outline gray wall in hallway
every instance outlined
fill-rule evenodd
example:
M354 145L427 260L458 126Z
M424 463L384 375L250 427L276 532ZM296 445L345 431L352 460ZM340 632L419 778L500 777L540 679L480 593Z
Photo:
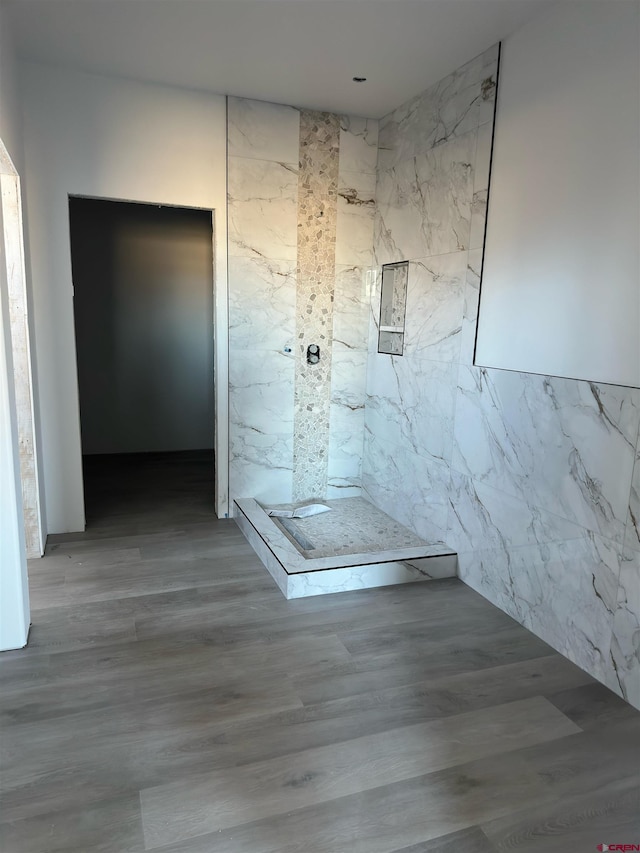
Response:
M213 302L211 214L207 211L72 198L70 204L74 293L83 454L212 449L214 434L213 405L213 347L212 330Z

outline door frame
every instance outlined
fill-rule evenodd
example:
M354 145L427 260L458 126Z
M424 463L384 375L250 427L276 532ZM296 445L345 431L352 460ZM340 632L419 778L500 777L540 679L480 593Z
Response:
M212 274L213 302L212 331L213 335L214 415L214 511L217 518L225 518L229 516L229 367L228 288L226 250L226 235L223 246L216 239L216 209L212 208L142 199L118 198L78 193L68 193L67 198L89 199L101 201L111 201L152 206L206 211L211 214L212 237ZM73 349L77 377L78 352L74 336ZM81 436L80 409L78 404L78 436ZM84 484L81 479L80 484L84 509ZM69 256L71 256L71 242L70 223L69 218ZM81 469L82 445L80 440L78 447ZM69 209L67 202L67 218Z
M39 446L37 442L28 302L25 263L23 219L20 178L2 140L0 140L0 188L2 211L2 235L8 292L8 303L16 408L21 485L26 553L27 558L37 558L43 556L46 539L41 508L41 487L39 475Z

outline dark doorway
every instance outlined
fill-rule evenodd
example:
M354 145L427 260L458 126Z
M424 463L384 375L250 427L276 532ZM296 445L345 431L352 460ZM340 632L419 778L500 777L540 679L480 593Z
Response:
M76 343L87 528L123 526L150 530L161 527L165 518L185 515L211 517L214 511L213 253L211 211L72 197L69 201Z

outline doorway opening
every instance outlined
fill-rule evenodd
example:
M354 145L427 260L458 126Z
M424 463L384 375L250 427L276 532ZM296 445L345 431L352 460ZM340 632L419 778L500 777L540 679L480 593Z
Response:
M215 513L213 304L214 300L212 211L208 210L70 196L69 205L74 308L86 521L88 532L161 532L168 521L190 523L212 519Z

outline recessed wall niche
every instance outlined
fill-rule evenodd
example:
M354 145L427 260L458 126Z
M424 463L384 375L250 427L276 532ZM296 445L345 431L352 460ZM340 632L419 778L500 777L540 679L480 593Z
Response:
M382 266L381 303L378 342L378 352L384 354L403 355L409 261L403 261Z

